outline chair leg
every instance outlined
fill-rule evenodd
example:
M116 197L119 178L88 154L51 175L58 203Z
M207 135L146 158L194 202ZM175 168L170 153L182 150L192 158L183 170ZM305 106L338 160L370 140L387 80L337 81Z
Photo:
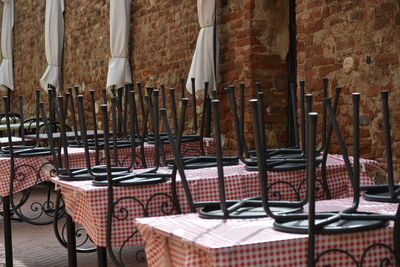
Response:
M395 256L395 266L400 266L400 205L398 205L398 207L394 223L393 235L393 239Z
M75 224L69 214L66 214L67 232L67 239L68 259L68 266L71 267L76 267L77 265L76 245L75 228Z
M3 210L4 230L4 243L5 251L6 267L11 267L13 266L13 262L12 241L11 223L10 206L10 201L9 196L6 196L2 197L3 206Z
M98 266L101 267L107 267L107 251L106 247L97 247L97 254Z

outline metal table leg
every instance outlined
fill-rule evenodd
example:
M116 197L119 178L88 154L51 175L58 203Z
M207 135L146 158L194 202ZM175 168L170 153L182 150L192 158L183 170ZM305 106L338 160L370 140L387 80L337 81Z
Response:
M76 245L75 228L75 224L69 214L66 214L67 232L67 239L68 259L68 266L71 267L76 267L77 265Z
M10 201L9 196L5 196L3 197L2 198L3 206L3 210L4 230L4 241L5 251L6 267L12 267L13 265L13 261L12 256L13 258L12 247L12 237L11 226L10 205Z
M101 267L107 267L107 251L105 247L97 247L97 254L98 266Z

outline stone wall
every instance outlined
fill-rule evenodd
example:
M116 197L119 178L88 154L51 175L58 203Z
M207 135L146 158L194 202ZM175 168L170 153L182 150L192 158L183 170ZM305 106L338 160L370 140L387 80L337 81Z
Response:
M400 98L397 93L400 88L400 67L399 63L400 47L400 2L396 0L369 0L347 1L298 0L297 4L298 78L306 80L307 91L315 94L318 105L317 110L321 110L321 77L328 77L330 81L330 96L335 86L344 87L338 113L339 123L344 127L343 134L348 144L352 143L351 137L352 133L351 125L352 117L351 92L361 92L361 144L363 157L374 158L383 161L384 157L382 110L379 93L382 89L391 91L390 99L394 156L398 173L400 167L397 160L400 155L400 129L399 110ZM334 146L334 152L338 152L338 148Z
M264 1L258 0L232 0L219 2L218 15L220 47L220 67L221 85L217 92L222 101L222 127L229 140L234 138L231 117L223 88L231 84L246 83L246 101L254 96L254 82L261 82L266 96L269 143L273 145L285 145L287 141L286 133L287 93L287 68L286 59L288 48L288 7L285 1L273 0ZM130 58L134 80L141 81L146 85L173 87L177 88L176 94L180 95L179 79L188 73L199 29L197 18L196 0L179 1L175 0L158 1L138 0L132 3L132 20L130 50ZM80 85L82 92L88 89L100 90L105 86L108 62L110 58L109 43L109 1L85 0L67 0L65 12L65 37L63 71L63 90L74 85ZM15 95L24 95L27 103L32 104L34 100L33 90L39 87L39 80L46 66L44 47L44 23L45 1L33 0L28 2L20 0L15 0L15 43L14 54L15 84ZM33 105L26 105L26 115L34 115ZM246 121L248 127L251 123L250 112L247 112ZM228 148L234 148L234 141L228 141ZM247 134L251 137L251 128L247 127Z

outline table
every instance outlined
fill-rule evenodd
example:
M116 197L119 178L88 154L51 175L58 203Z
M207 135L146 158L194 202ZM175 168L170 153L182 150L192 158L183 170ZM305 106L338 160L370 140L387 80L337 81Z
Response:
M24 190L49 179L50 178L44 167L49 164L52 159L51 155L44 157L14 157L16 178L14 182L14 193ZM10 174L10 157L0 157L0 196L9 196ZM83 156L84 152L83 148L68 148L68 152L71 168L78 167L86 165ZM91 152L91 158L93 162L93 159L94 152Z
M13 184L13 189L10 193L10 179L11 161L9 157L0 157L0 195L3 206L4 234L5 241L4 239L7 266L11 266L12 262L12 250L11 217L10 204L14 204L18 209L18 216L22 219L31 223L38 224L46 224L54 221L54 217L48 214L48 211L54 209L54 203L51 203L49 197L41 203L36 201L30 205L30 209L34 213L33 217L26 215L19 206L24 204L29 196L29 191L25 190L31 188L49 179L49 177L45 167L48 167L51 156L46 157L18 157L14 158L14 162L15 178ZM83 162L83 148L69 148L68 153L70 160L71 167L75 167L82 166ZM22 192L23 191L23 197L16 203L14 203L14 193ZM45 213L49 217L50 221L48 222L37 222Z
M127 237L137 230L132 223L134 219L140 217L169 215L175 212L171 198L171 182L161 184L132 187L114 187L114 202L128 196L132 197L118 202L117 209L121 207L126 208L126 220L113 219L113 228L112 245L117 247L121 245ZM56 176L50 179L60 187L65 203L67 212L75 221L84 227L94 243L98 246L106 247L107 187L97 187L92 185L91 181L68 182L59 180ZM248 172L243 169L245 165L240 165L225 167L224 170L226 179L227 199L236 199L260 195L258 180L258 172ZM190 170L186 172L195 201L217 200L218 181L216 167L206 169ZM340 198L352 196L351 187L342 157L337 155L329 155L327 163L327 179L331 192L332 198ZM269 172L270 182L285 180L292 183L294 187L287 187L287 183L277 183L273 189L280 192L283 199L294 200L304 196L304 189L305 170L288 172ZM369 175L379 167L378 163L371 160L361 159L361 185L374 184L373 180ZM181 184L179 174L177 180L177 189L183 214L189 212L188 207ZM140 236L136 235L127 244L132 245L142 244ZM168 172L172 171L164 167L161 171ZM318 168L316 177L320 177L320 169ZM123 211L116 216L123 216ZM321 194L320 199L326 197Z
M244 220L212 220L202 219L196 213L156 218L137 218L135 222L146 245L146 253L148 266L233 266L307 266L307 253L308 235L293 234L278 232L272 229L273 220L269 218ZM392 240L392 224L388 227L371 231L347 234L325 235L317 235L316 250L317 254L327 249L338 248L345 250L355 257L357 261L361 260L362 253L372 244L380 242L393 247ZM379 263L387 256L393 264L393 256L384 248L377 246L370 249L363 263L367 266L380 266ZM317 266L356 266L345 254L329 253L321 258ZM389 204L361 201L359 211L379 212L389 214L395 214L398 204ZM352 199L345 199L317 201L317 211L336 211L350 206Z

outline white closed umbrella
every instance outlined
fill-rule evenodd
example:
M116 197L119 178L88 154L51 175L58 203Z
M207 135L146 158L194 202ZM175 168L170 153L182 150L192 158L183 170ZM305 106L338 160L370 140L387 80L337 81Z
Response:
M1 39L1 43L2 61L0 67L0 84L10 89L14 90L13 67L12 57L13 41L13 37L14 15L14 0L1 0L4 2L3 11L2 26Z
M64 0L46 0L45 27L45 50L47 62L48 64L44 74L43 75L40 80L40 83L43 89L47 90L48 84L50 84L57 89L60 87L61 69L63 48L64 36L64 22L63 13L65 8L64 4Z
M204 90L204 83L209 81L209 89L216 89L216 70L218 55L216 57L217 51L214 51L214 46L218 48L218 40L214 44L215 4L215 0L197 0L197 7L199 23L201 28L198 37L195 50L186 85L187 90L192 94L192 87L191 78L195 78L195 85L196 91Z
M112 58L109 63L107 78L107 87L114 85L120 85L132 82L131 70L128 58L129 53L128 50L129 33L131 16L130 12L131 0L110 0L110 46Z

